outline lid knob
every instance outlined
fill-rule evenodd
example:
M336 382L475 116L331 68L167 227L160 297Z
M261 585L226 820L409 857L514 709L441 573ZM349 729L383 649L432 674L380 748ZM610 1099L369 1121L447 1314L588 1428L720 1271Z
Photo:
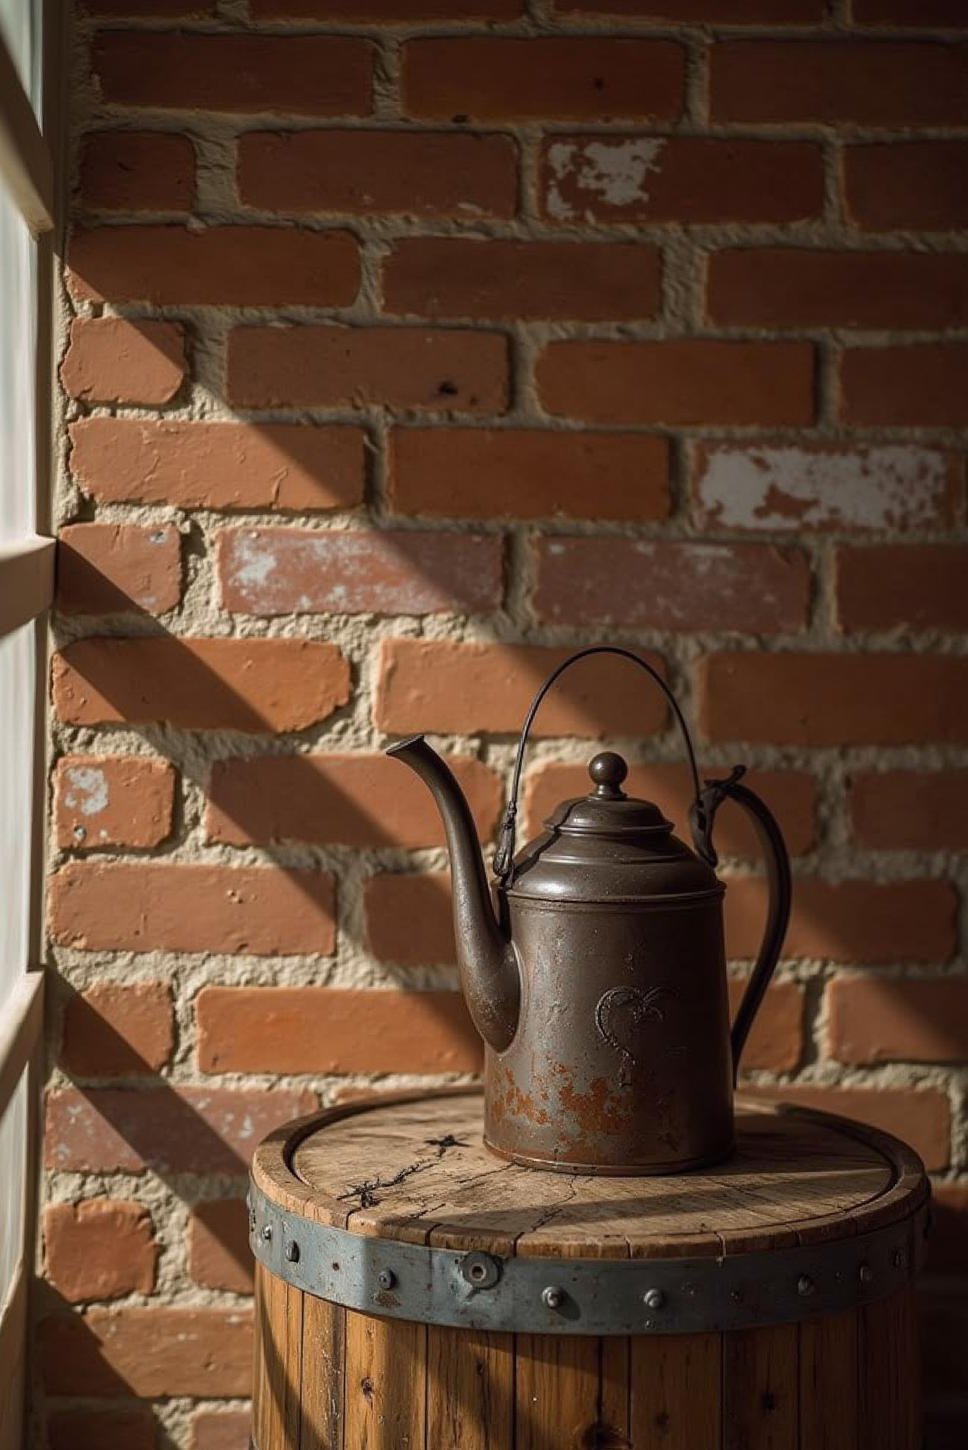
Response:
M627 763L618 753L606 751L595 755L588 766L589 775L596 786L595 796L608 799L625 799L625 794L620 788L628 773Z

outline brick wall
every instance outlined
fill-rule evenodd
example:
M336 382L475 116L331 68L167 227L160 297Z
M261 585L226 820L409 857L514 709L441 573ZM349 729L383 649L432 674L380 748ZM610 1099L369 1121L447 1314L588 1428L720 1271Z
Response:
M479 1052L456 993L440 830L428 795L380 750L393 736L424 729L455 762L485 840L493 839L518 725L537 681L572 646L605 639L647 650L682 697L711 768L744 759L787 830L799 880L787 955L749 1047L748 1080L900 1132L935 1174L939 1219L925 1309L933 1446L964 1444L968 1189L963 1061L968 1014L961 899L968 842L968 604L961 426L968 422L968 218L967 18L957 0L777 0L344 0L90 0L76 22L74 220L65 290L60 598L53 680L51 959L55 962L37 1398L52 1450L143 1450L152 1444L242 1450L251 1316L241 1200L247 1154L271 1125L373 1081L435 1082L475 1072ZM579 668L543 713L525 784L528 824L583 783L583 764L602 735L633 758L633 782L682 823L686 780L668 714L629 669L598 662ZM724 814L730 945L738 978L756 944L764 896L748 831Z

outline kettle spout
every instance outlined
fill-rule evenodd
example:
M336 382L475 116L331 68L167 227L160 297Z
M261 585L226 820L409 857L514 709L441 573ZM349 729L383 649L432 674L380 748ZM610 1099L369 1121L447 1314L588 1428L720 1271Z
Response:
M431 790L444 824L452 872L454 924L461 984L472 1020L483 1039L499 1053L509 1046L517 1029L520 1004L520 976L513 948L495 916L475 826L468 804L451 770L420 734L390 747L386 753L405 762Z

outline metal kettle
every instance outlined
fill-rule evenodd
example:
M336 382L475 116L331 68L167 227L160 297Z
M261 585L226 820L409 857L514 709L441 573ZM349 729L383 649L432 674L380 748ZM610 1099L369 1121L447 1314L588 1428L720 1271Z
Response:
M530 1167L578 1173L642 1175L673 1173L723 1160L733 1148L733 1086L744 1043L779 956L791 908L789 860L778 824L762 800L740 782L743 768L701 787L693 747L681 710L667 684L645 660L622 648L599 646L579 651L553 672L534 696L519 741L510 797L494 862L496 911L470 811L451 770L419 734L386 751L409 765L431 789L443 819L451 862L454 921L461 983L472 1020L486 1044L484 1141L496 1154ZM664 692L684 737L695 792L689 821L695 853L676 837L656 805L625 795L626 762L617 754L602 751L588 765L593 787L586 796L562 802L545 823L545 832L514 854L515 820L524 750L537 709L551 685L576 660L598 653L614 654L642 666ZM717 809L729 797L750 813L766 858L770 895L765 932L751 978L730 1031L722 911L723 885L716 876L712 832Z

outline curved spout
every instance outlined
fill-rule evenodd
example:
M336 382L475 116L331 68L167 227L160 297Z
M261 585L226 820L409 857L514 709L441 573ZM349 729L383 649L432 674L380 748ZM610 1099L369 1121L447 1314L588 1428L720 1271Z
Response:
M386 753L405 762L423 780L434 796L445 827L453 884L453 913L461 983L470 1014L478 1033L498 1052L507 1049L517 1029L520 1001L520 977L513 949L495 917L474 822L465 798L451 770L420 734L390 747Z

